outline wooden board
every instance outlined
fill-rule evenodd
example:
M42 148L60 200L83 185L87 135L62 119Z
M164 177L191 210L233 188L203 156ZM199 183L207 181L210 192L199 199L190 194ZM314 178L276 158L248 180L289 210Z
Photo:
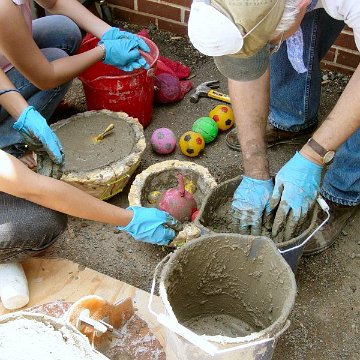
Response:
M149 328L159 341L162 346L164 345L163 327L156 320L156 319L148 310L148 302L150 294L142 290L123 282L68 260L62 259L30 258L22 263L29 283L30 301L27 307L20 309L22 310L43 304L55 301L66 301L73 302L84 296L92 294L100 296L109 302L114 303L119 300L129 297L132 298L137 315L148 323ZM158 297L154 297L154 303L153 308L158 312L162 310L161 302ZM0 301L0 315L11 312L3 307Z

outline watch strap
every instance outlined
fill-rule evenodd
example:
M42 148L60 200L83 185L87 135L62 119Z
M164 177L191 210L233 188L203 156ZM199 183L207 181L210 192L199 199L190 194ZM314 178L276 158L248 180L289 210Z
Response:
M310 138L307 143L310 148L314 151L322 158L323 158L328 151L327 149L326 149L317 142L312 138Z

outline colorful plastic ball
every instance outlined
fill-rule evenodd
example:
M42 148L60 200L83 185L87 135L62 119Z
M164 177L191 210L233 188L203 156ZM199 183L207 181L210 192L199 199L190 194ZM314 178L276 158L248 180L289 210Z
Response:
M234 115L231 107L226 105L217 105L210 111L209 116L211 118L216 122L219 129L223 131L230 129L234 124L235 118L234 120Z
M180 137L179 142L179 146L182 153L187 156L191 157L195 157L199 155L204 149L205 147L205 143L204 139L201 134L191 131L187 131Z
M218 128L217 124L212 118L208 117L201 117L195 121L192 127L192 131L196 132L202 135L204 139L205 143L209 143L213 141L217 137L218 133Z
M150 141L152 147L155 152L159 154L169 154L173 152L176 146L176 144L177 140L173 131L167 128L157 128L152 134Z

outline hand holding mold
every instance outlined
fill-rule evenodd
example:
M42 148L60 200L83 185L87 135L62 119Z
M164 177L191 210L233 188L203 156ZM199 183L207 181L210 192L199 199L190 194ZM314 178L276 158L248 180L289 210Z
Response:
M133 211L133 217L129 224L124 227L118 225L117 229L125 231L136 239L140 241L158 245L166 245L174 239L176 235L176 233L182 229L181 223L175 219L169 214L163 211L154 208L150 208L131 206L126 209Z

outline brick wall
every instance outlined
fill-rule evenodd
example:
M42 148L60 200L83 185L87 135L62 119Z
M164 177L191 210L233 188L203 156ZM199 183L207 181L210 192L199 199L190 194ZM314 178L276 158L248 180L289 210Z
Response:
M111 8L113 16L116 19L141 25L145 27L151 23L160 29L170 31L176 34L187 36L187 24L191 0L108 0L108 3ZM357 50L351 29L346 27L342 32L322 62L323 68L340 72L346 74L351 74L360 62L360 54Z

